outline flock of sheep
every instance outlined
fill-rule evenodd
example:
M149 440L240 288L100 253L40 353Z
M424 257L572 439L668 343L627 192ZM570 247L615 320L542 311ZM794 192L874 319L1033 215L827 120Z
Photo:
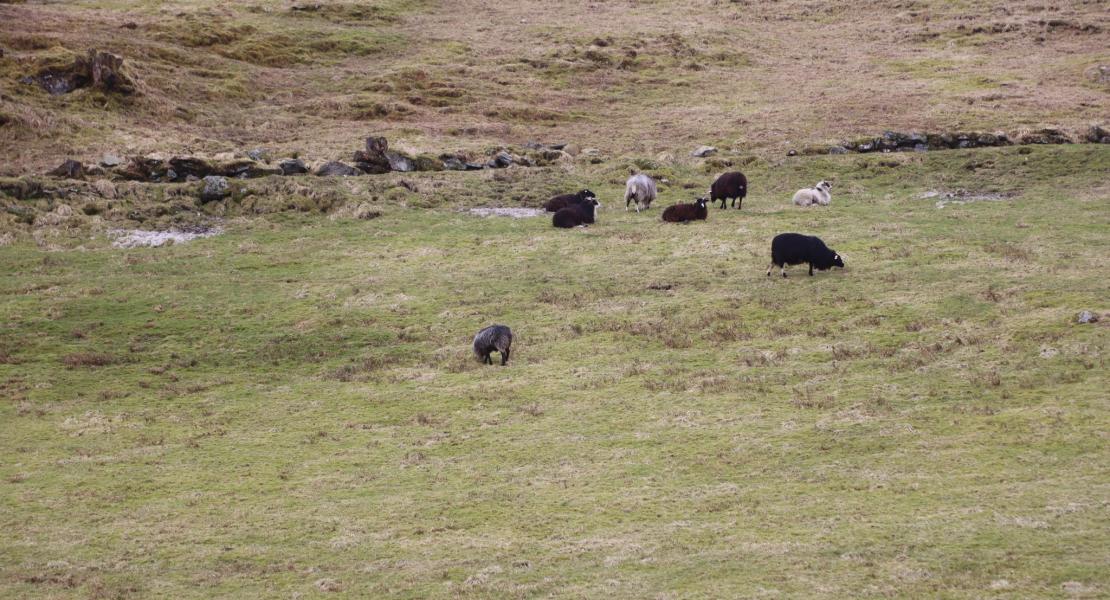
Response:
M819 238L796 233L782 233L773 238L771 246L771 266L766 270L769 277L773 268L779 267L785 279L787 266L806 263L809 267L808 273L812 277L814 269L827 270L833 267L844 267L843 259ZM729 172L721 175L713 183L707 196L698 197L694 203L680 203L667 207L661 215L665 222L686 222L706 219L708 215L707 204L720 201L720 209L724 209L730 200L734 208L741 209L748 185L746 177L740 172ZM594 223L599 202L592 191L584 189L576 193L556 196L544 203L545 210L553 213L553 225L558 228L571 228ZM480 330L473 340L473 352L485 364L492 364L491 353L498 352L501 356L501 365L507 365L511 351L512 333L509 327L502 325L493 325ZM647 174L634 174L627 180L625 193L626 211L633 205L637 212L648 208L658 195L655 181ZM813 187L798 190L793 197L793 204L804 207L816 205L827 206L831 203L831 182L821 180Z

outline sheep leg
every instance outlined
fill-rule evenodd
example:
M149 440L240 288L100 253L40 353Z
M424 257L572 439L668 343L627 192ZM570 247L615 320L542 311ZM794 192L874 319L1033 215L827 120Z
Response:
M501 352L502 355L501 366L506 366L509 359L510 350L507 349Z
M812 263L809 263L809 272L808 270L809 276L813 276L814 275Z
M784 262L781 268L782 277L787 279L786 269L787 265L788 264Z
M770 266L768 268L766 274L769 277L771 274L772 269L776 266L775 263L772 262Z
M483 364L487 364L492 365L491 353L486 353L484 357Z

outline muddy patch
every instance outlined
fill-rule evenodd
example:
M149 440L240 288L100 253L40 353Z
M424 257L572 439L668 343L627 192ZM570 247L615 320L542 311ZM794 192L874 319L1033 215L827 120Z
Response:
M119 248L159 247L169 244L185 243L195 239L211 237L221 234L223 230L218 227L197 226L185 228L174 228L164 231L158 231L131 229L112 229L107 232L113 246Z
M956 205L987 201L988 202L1010 200L1018 195L1013 192L976 192L962 189L958 189L953 191L940 191L932 190L922 193L917 196L918 199L936 199L935 206L939 209L951 204Z
M508 217L516 219L523 218L537 217L546 213L543 209L527 208L500 208L480 207L468 209L468 212L473 215L485 217L494 216Z

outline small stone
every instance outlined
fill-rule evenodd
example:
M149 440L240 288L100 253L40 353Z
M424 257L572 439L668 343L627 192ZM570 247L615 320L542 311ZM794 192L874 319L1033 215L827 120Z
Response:
M109 168L113 168L118 166L122 163L122 159L118 156L113 154L105 154L101 159L100 164L102 167Z
M799 152L795 149L791 149L787 152L787 156L790 157L797 156Z
M505 168L513 164L514 162L512 155L505 151L500 151L486 164L491 168Z
M203 178L203 188L201 194L201 198L202 202L210 202L220 200L230 194L230 186L226 177L210 175Z
M1078 314L1077 319L1077 323L1081 324L1085 324L1094 323L1099 321L1099 316L1095 314L1090 311L1084 310Z
M703 145L694 150L691 154L695 157L702 158L710 156L717 153L717 148L711 146Z
M845 154L848 153L848 149L842 146L835 145L828 148L828 154L835 155Z

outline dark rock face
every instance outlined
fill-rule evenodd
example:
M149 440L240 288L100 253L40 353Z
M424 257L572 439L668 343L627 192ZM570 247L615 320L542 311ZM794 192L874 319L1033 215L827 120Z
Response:
M201 202L210 202L217 201L222 199L230 194L230 186L228 180L224 177L211 175L203 178L203 186L200 196Z
M184 180L191 176L198 179L203 178L213 173L213 167L205 160L193 157L174 157L169 160L170 169L174 175L169 179L178 180Z
M128 163L116 170L116 174L122 179L136 181L159 181L166 177L168 169L164 161L160 159L151 157L131 157Z
M357 176L361 174L359 170L338 161L329 161L316 170L315 176Z
M304 174L308 172L308 168L302 160L293 158L289 158L287 159L283 159L279 164L282 174L287 176L292 175Z
M123 71L123 58L107 52L90 49L87 56L76 58L73 64L63 67L50 68L31 76L24 77L20 81L27 84L36 84L52 95L66 94L83 87L95 87L107 92L128 95L136 93L136 87L133 80Z
M82 163L71 159L67 159L59 166L47 173L50 176L72 179L78 179L82 177L85 171Z

